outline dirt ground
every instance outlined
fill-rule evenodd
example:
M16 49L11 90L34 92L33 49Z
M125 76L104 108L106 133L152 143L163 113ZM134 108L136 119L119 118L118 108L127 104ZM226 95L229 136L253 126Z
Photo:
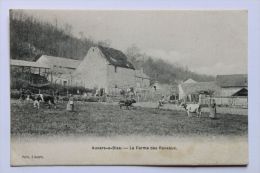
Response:
M248 117L244 115L223 113L218 113L218 118L214 120L208 118L207 113L203 113L201 118L193 117L187 117L186 112L182 110L160 109L162 110L146 107L138 107L128 110L124 109L120 109L118 105L105 104L99 103L76 103L74 112L70 112L66 111L66 103L60 103L57 105L57 109L52 108L48 110L47 106L42 104L39 110L33 107L31 102L26 102L20 103L16 101L11 101L11 131L12 135L30 135L35 136L70 135L80 135L103 136L133 135L146 136L201 136L218 135L222 136L237 135L242 136L247 135L248 127Z

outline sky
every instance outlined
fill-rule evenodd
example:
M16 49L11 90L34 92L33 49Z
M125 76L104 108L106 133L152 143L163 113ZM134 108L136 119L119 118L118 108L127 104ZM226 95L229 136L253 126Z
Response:
M113 48L124 51L133 45L139 47L141 51L156 58L160 58L172 63L177 63L187 67L192 71L202 74L216 75L221 74L242 74L247 73L247 11L234 11L229 10L223 11L193 11L189 10L161 11L103 11L63 10L26 10L26 13L35 17L41 20L50 22L54 24L57 22L58 26L64 26L66 23L72 25L72 34L78 37L80 32L83 32L85 36L96 40L109 40Z

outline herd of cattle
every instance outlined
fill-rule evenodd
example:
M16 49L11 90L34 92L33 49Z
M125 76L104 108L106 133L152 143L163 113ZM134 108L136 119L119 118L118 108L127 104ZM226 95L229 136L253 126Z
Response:
M47 94L35 94L28 92L30 93L21 93L20 98L22 100L29 100L33 101L33 107L37 108L38 109L40 108L40 104L43 103L47 105L49 109L53 107L54 108L56 108L56 103L60 101L60 100L59 96L55 96ZM198 118L199 117L201 116L201 112L202 106L201 104L197 103L188 104L184 102L182 102L179 106L186 110L188 116L192 116L192 114L196 114ZM134 103L136 103L136 101L132 94L131 97L123 98L119 100L118 104L120 108L120 109L124 107L127 109L134 108ZM162 97L158 102L157 109L160 109L164 107L164 105L168 103L164 98L164 96L162 96ZM69 98L69 104L74 104L73 101L74 99L72 95L70 95Z

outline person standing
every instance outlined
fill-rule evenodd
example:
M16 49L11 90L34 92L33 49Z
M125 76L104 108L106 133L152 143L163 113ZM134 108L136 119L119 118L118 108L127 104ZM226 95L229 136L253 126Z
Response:
M67 110L70 111L74 111L74 99L72 95L70 94L68 103L67 104Z
M209 114L210 112L209 116L211 119L215 119L216 117L216 104L214 99L212 99L212 103L210 103L209 108Z
M158 105L158 109L164 105L165 103L165 97L163 95L159 101Z

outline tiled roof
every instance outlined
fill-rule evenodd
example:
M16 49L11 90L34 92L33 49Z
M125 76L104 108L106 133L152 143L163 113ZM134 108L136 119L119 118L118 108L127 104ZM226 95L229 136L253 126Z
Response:
M216 78L217 85L219 85L221 87L246 87L248 86L247 75L248 74L235 74L231 75L218 75Z
M48 65L49 67L53 67L53 65L61 66L63 67L76 69L79 65L81 62L80 60L76 60L72 59L59 57L44 55L42 55L37 61L38 63L39 59L44 58L48 59Z
M11 59L10 61L10 65L17 66L31 67L44 68L49 68L49 66L39 64L36 62L31 61L27 61L21 60Z
M181 84L181 86L185 94L191 94L203 92L213 91L215 92L219 91L220 88L218 87L214 81L212 82L205 82L189 83L185 83Z
M118 50L111 48L100 46L98 46L98 47L104 55L106 59L107 59L109 63L115 66L123 67L126 68L135 69L133 65L128 61L126 55L122 52Z

